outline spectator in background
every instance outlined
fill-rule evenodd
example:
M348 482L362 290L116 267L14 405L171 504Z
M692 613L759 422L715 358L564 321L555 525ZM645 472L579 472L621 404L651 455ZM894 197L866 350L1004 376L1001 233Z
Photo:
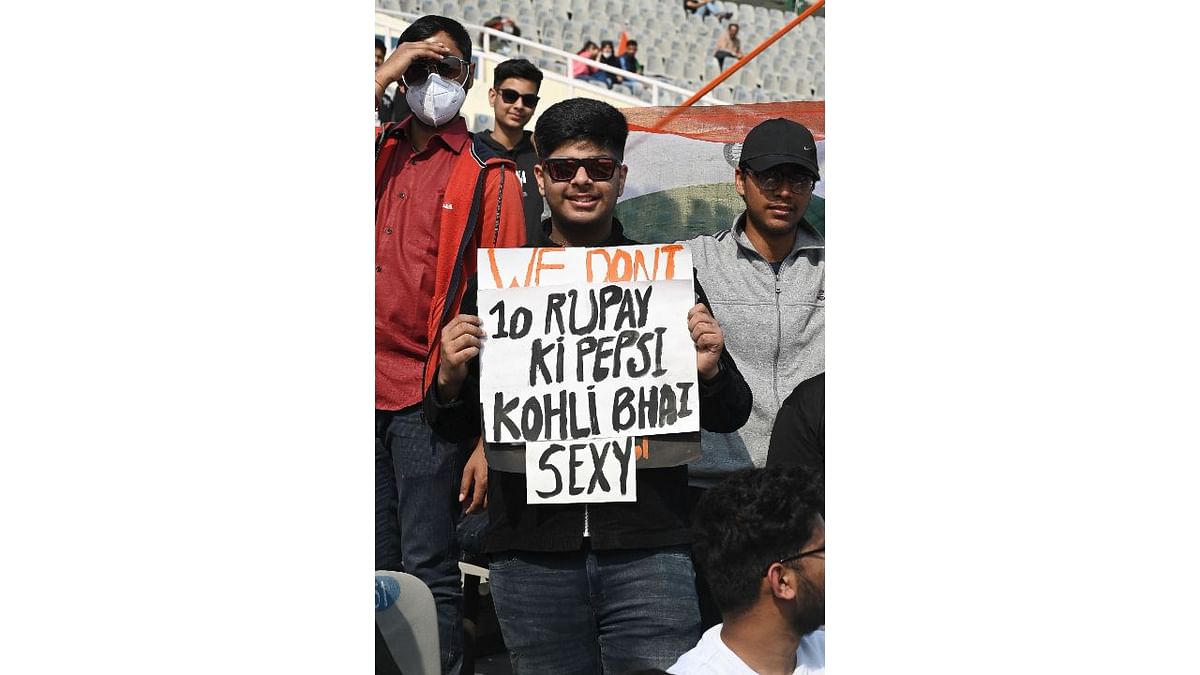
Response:
M603 40L600 45L600 55L598 60L603 64L617 68L621 67L618 57L614 54L614 43L610 40ZM618 75L604 71L600 71L607 79L608 87L611 89L614 84L620 84L624 82L624 78Z
M636 57L638 50L638 42L635 40L628 40L626 46L626 50L618 57L619 67L631 73L642 74L642 67Z
M386 55L386 47L384 42L380 39L376 38L375 43L375 67L377 68L384 63Z
M608 80L606 74L582 61L575 61L572 65L572 74L575 79L587 80L607 84ZM592 40L587 40L584 46L577 54L577 56L593 60L599 55L599 47Z
M463 612L455 528L459 514L456 499L462 472L462 460L472 449L435 434L420 415L424 388L437 370L440 354L436 337L447 319L455 314L464 292L463 273L473 270L478 246L519 246L525 241L519 188L512 160L495 156L487 146L473 141L459 112L471 83L471 38L461 24L447 17L422 16L405 29L395 50L375 72L376 101L391 82L402 80L412 113L400 124L384 124L376 133L375 442L375 569L405 571L419 577L430 589L436 603L443 674L459 674L463 656ZM478 222L468 223L471 213L479 214Z
M732 12L721 12L716 3L708 0L684 0L684 7L686 11L696 14L701 17L712 14L722 20L732 18Z
M667 669L670 674L691 675L746 673L792 673L796 675L823 673L825 664L824 559L825 538L823 476L794 469L768 470L758 469L739 473L708 492L698 506L694 528L697 538L695 549L698 563L708 577L722 581L712 589L724 623L707 630L697 645Z
M383 122L391 121L393 99L396 91L396 86L393 82L388 88L384 90L379 99L379 103L376 113L376 121L377 125ZM386 55L386 47L384 42L380 38L375 38L375 67L378 69L384 62Z
M738 23L730 23L726 31L719 36L715 46L715 51L714 55L718 61L719 67L723 70L723 63L726 58L732 57L739 60L743 55L738 34L740 29Z
M642 66L638 61L636 57L638 49L638 44L636 40L628 40L626 44L626 49L618 58L618 67L629 72L637 74L642 74ZM633 95L636 96L640 95L642 88L642 84L634 79L626 79L624 83L630 88Z
M532 132L525 130L539 102L538 94L544 74L532 63L525 59L512 59L498 64L494 71L493 87L488 91L488 98L494 112L495 128L476 135L480 141L492 148L498 155L514 160L524 194L523 202L527 242L539 238L544 207L542 198L534 177L534 166L539 162L532 142Z
M503 32L517 37L521 37L521 31L518 25L511 18L497 15L491 18L482 25L487 28ZM492 51L507 55L512 53L515 49L514 45L509 41L502 38L494 38L489 46ZM480 44L482 44L483 40L481 35Z

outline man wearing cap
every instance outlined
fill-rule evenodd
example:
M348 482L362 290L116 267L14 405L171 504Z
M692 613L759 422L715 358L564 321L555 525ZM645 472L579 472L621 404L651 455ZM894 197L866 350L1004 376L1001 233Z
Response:
M692 505L704 491L738 470L765 467L773 424L783 401L799 383L824 371L824 238L804 218L815 182L820 179L815 140L807 127L781 117L762 122L747 134L734 176L736 190L747 206L730 228L711 235L703 235L689 241L698 280L708 292L709 304L725 332L726 346L752 390L753 404L749 421L733 433L702 432L703 455L688 466ZM717 620L702 585L700 592L706 627Z

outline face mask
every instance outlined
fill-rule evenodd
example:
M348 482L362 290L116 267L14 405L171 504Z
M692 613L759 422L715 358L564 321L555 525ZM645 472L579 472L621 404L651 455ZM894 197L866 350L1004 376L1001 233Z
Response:
M601 53L604 58L608 58L612 56L612 52L608 51L606 51Z
M436 73L431 73L423 84L407 88L406 100L414 115L425 124L435 127L441 126L454 118L459 112L465 100L466 92L462 85L452 80L446 80Z

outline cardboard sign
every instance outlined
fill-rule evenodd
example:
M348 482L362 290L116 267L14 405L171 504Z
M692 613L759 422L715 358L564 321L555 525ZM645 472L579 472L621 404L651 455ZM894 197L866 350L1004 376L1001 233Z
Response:
M635 438L630 436L611 438L589 438L580 440L543 443L530 441L526 446L527 503L569 503L636 502Z
M699 431L699 403L695 351L687 324L687 312L695 303L690 252L680 244L592 248L480 249L478 305L486 336L482 342L480 391L486 441L496 443L561 441Z

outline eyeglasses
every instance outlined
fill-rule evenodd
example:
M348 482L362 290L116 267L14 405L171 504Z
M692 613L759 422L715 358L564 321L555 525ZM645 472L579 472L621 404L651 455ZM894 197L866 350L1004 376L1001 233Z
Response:
M542 165L552 180L556 182L570 181L575 177L580 166L584 166L587 176L593 181L607 181L612 178L619 163L617 159L610 157L590 157L588 158L548 158L542 161Z
M806 557L820 555L823 560L824 556L825 548L823 545L822 547L808 551L803 552L774 561L765 568L762 575L766 576L771 566L777 563L781 564L795 560L801 559Z
M522 94L514 90L506 88L496 90L505 104L514 104L519 97L526 108L535 108L540 99L539 95L531 94Z
M778 170L771 170L764 172L757 172L747 168L743 170L753 178L757 185L764 191L774 191L780 189L786 182L792 192L805 193L811 191L814 185L814 181L809 175L801 173L791 173L787 175Z
M424 59L416 61L402 74L402 81L407 86L419 86L425 82L431 72L437 72L442 78L457 81L461 84L465 82L465 75L468 69L467 61L455 56L446 56L440 61L436 61Z

